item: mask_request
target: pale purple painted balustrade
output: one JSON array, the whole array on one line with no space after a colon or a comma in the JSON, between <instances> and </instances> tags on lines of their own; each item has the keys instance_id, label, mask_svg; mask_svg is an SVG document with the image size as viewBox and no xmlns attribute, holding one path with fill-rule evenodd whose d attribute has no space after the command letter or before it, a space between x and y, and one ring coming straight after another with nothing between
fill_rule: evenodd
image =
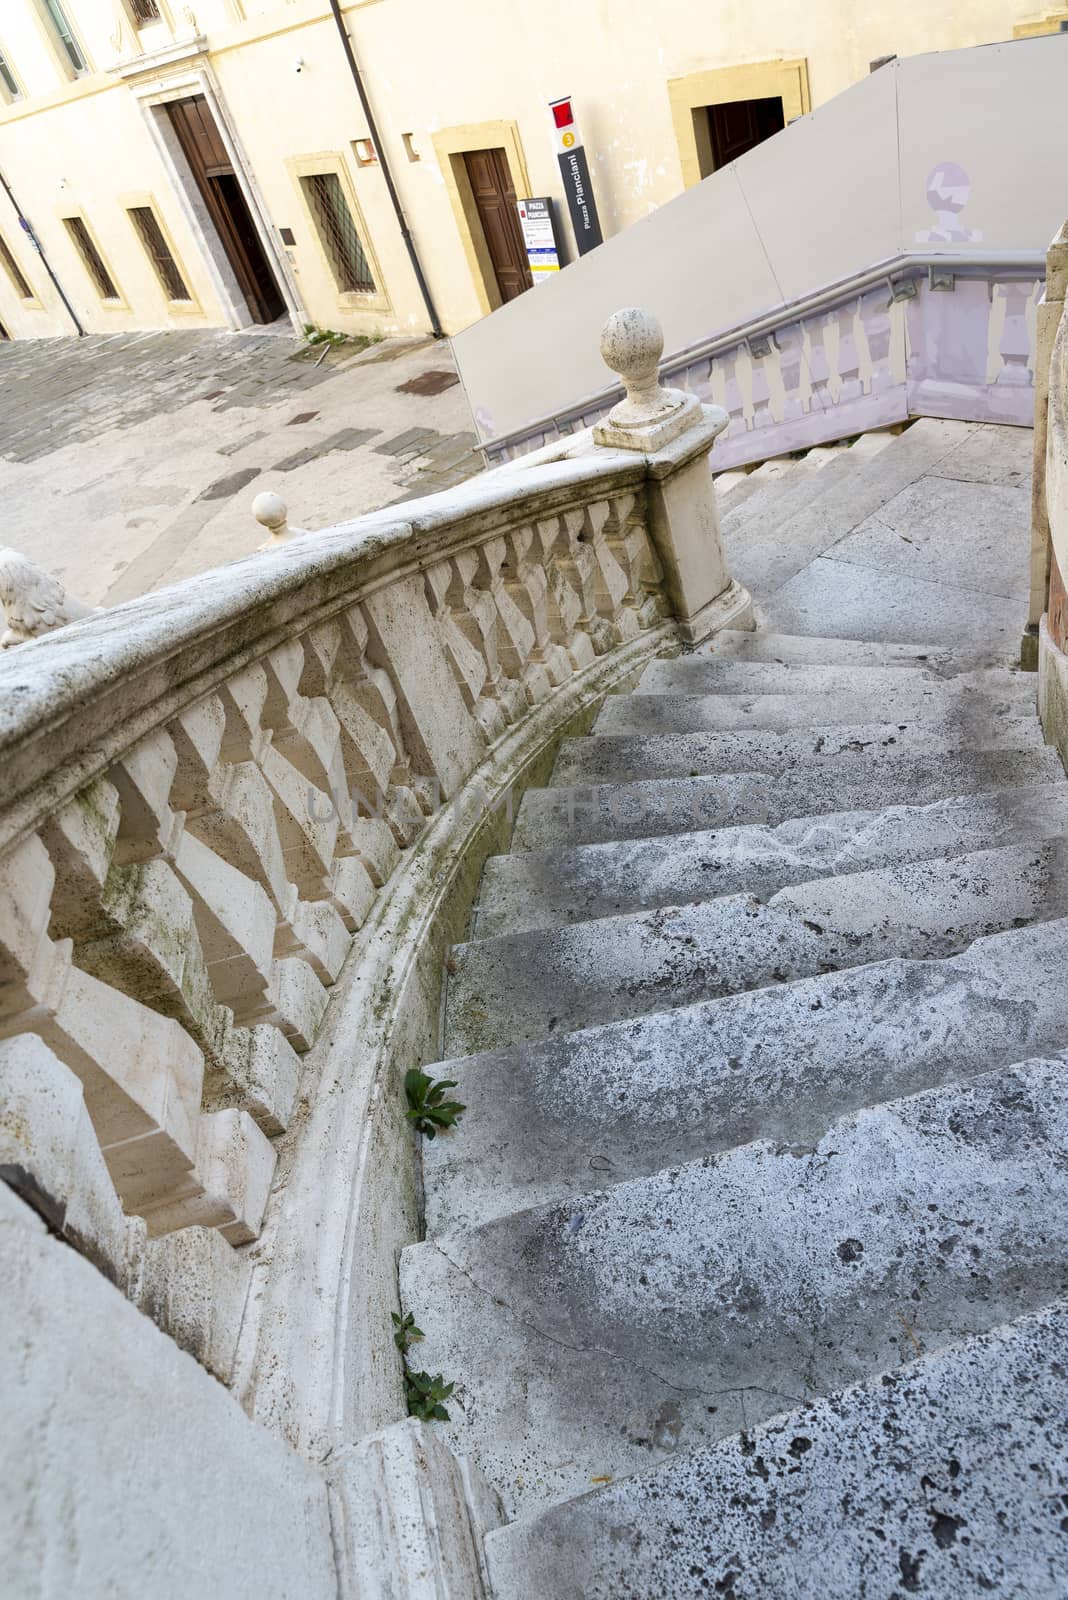
<instances>
[{"instance_id":1,"label":"pale purple painted balustrade","mask_svg":"<svg viewBox=\"0 0 1068 1600\"><path fill-rule=\"evenodd\" d=\"M779 327L773 333L685 363L665 362L664 379L726 409L731 423L716 442L712 465L720 471L924 415L1031 426L1034 406L1035 308L1043 285L1040 277L967 277L959 274L936 289L924 274L896 284L896 299L887 284L848 294L840 303ZM613 401L610 396L575 417L489 453L492 460L509 459L600 419Z\"/></svg>"}]
</instances>

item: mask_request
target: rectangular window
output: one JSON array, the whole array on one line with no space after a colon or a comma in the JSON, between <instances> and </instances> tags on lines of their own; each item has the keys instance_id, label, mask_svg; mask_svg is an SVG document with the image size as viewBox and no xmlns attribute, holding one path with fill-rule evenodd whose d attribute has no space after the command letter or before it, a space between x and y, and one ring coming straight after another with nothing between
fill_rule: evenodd
<instances>
[{"instance_id":1,"label":"rectangular window","mask_svg":"<svg viewBox=\"0 0 1068 1600\"><path fill-rule=\"evenodd\" d=\"M153 266L167 299L173 302L191 302L191 296L153 210L148 205L129 208L129 215Z\"/></svg>"},{"instance_id":2,"label":"rectangular window","mask_svg":"<svg viewBox=\"0 0 1068 1600\"><path fill-rule=\"evenodd\" d=\"M4 239L0 236L0 260L20 299L29 300L34 298L33 291L8 245Z\"/></svg>"},{"instance_id":3,"label":"rectangular window","mask_svg":"<svg viewBox=\"0 0 1068 1600\"><path fill-rule=\"evenodd\" d=\"M373 292L376 287L370 265L361 242L338 175L332 172L302 177L300 181L329 264L341 292Z\"/></svg>"},{"instance_id":4,"label":"rectangular window","mask_svg":"<svg viewBox=\"0 0 1068 1600\"><path fill-rule=\"evenodd\" d=\"M43 7L55 33L64 59L74 75L81 75L88 70L87 62L59 0L42 0Z\"/></svg>"},{"instance_id":5,"label":"rectangular window","mask_svg":"<svg viewBox=\"0 0 1068 1600\"><path fill-rule=\"evenodd\" d=\"M9 103L20 98L22 92L18 82L7 60L0 51L0 98Z\"/></svg>"},{"instance_id":6,"label":"rectangular window","mask_svg":"<svg viewBox=\"0 0 1068 1600\"><path fill-rule=\"evenodd\" d=\"M107 301L121 299L118 290L82 218L76 216L63 219L65 224L100 299Z\"/></svg>"},{"instance_id":7,"label":"rectangular window","mask_svg":"<svg viewBox=\"0 0 1068 1600\"><path fill-rule=\"evenodd\" d=\"M157 0L128 0L136 23L142 25L160 20L160 13L158 7Z\"/></svg>"}]
</instances>

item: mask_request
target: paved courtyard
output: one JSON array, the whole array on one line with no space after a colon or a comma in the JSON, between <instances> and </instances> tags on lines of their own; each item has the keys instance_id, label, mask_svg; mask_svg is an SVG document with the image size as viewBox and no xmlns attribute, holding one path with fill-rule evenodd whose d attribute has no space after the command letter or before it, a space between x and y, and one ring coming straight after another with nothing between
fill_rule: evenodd
<instances>
[{"instance_id":1,"label":"paved courtyard","mask_svg":"<svg viewBox=\"0 0 1068 1600\"><path fill-rule=\"evenodd\" d=\"M310 348L289 332L256 333L166 332L0 344L0 482L6 521L0 540L60 577L70 590L88 602L109 605L251 552L266 536L249 511L256 493L271 488L287 499L292 525L314 530L396 501L449 486L480 469L472 423L447 342L391 340L356 352L352 346Z\"/></svg>"}]
</instances>

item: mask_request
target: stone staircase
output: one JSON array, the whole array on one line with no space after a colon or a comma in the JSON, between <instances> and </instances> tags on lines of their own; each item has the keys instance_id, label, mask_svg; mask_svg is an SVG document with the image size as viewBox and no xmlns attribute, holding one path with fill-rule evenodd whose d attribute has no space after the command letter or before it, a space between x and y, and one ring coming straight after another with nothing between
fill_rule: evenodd
<instances>
[{"instance_id":1,"label":"stone staircase","mask_svg":"<svg viewBox=\"0 0 1068 1600\"><path fill-rule=\"evenodd\" d=\"M761 633L724 633L696 653L648 665L631 692L606 700L590 737L564 740L549 785L523 796L510 853L488 861L469 939L449 957L441 1076L456 1079L467 1110L455 1132L424 1145L426 1239L402 1254L402 1300L424 1333L417 1364L456 1383L443 1436L489 1476L513 1521L485 1539L495 1600L660 1600L694 1596L1064 1594L1068 1585L1063 1378L1068 1348L1068 1082L1068 784L1034 717L1032 679L978 651ZM823 451L802 471L835 474L842 452ZM747 501L791 493L770 473Z\"/></svg>"}]
</instances>

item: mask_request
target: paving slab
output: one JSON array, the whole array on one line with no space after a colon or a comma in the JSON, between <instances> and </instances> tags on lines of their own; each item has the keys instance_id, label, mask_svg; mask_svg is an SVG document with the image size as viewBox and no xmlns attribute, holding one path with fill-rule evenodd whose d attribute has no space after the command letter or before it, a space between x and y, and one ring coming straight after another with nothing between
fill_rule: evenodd
<instances>
[{"instance_id":1,"label":"paving slab","mask_svg":"<svg viewBox=\"0 0 1068 1600\"><path fill-rule=\"evenodd\" d=\"M758 592L758 615L762 625L784 631L853 637L866 632L873 641L937 638L951 648L1011 655L1018 659L1020 638L1026 618L1026 605L1021 598L1001 598L887 570L879 570L839 561L831 555L814 560L777 588L766 587Z\"/></svg>"},{"instance_id":2,"label":"paving slab","mask_svg":"<svg viewBox=\"0 0 1068 1600\"><path fill-rule=\"evenodd\" d=\"M9 526L4 540L56 575L86 602L110 604L253 552L264 538L249 509L258 489L278 490L287 501L293 525L314 530L426 491L419 479L420 456L380 456L370 447L381 438L413 433L439 443L453 481L461 481L482 464L460 441L471 437L471 417L460 385L433 395L397 393L397 386L427 368L426 341L399 340L354 356L349 348L331 349L320 366L304 358L308 347L286 329L235 334L217 331L149 333L125 340L98 337L0 343L0 476ZM447 343L433 346L436 370L453 368Z\"/></svg>"}]
</instances>

